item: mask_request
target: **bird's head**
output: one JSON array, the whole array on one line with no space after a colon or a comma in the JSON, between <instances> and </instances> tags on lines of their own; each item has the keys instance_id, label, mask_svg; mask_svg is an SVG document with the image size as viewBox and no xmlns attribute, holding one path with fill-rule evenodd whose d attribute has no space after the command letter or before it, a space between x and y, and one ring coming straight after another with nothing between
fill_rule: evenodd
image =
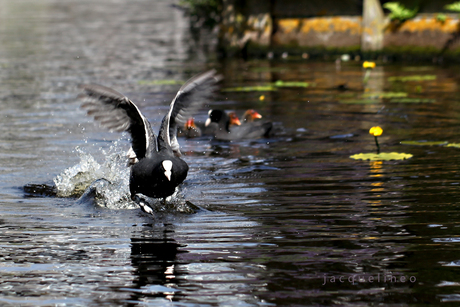
<instances>
[{"instance_id":1,"label":"bird's head","mask_svg":"<svg viewBox=\"0 0 460 307\"><path fill-rule=\"evenodd\" d=\"M196 129L196 126L193 118L189 118L185 124L184 128L187 130Z\"/></svg>"},{"instance_id":2,"label":"bird's head","mask_svg":"<svg viewBox=\"0 0 460 307\"><path fill-rule=\"evenodd\" d=\"M205 125L206 127L210 125L212 123L218 123L225 115L224 111L220 110L209 110L208 115L208 117L205 123Z\"/></svg>"},{"instance_id":3,"label":"bird's head","mask_svg":"<svg viewBox=\"0 0 460 307\"><path fill-rule=\"evenodd\" d=\"M243 121L246 122L252 122L256 119L258 119L262 118L262 115L255 111L256 110L250 109L243 114Z\"/></svg>"},{"instance_id":4,"label":"bird's head","mask_svg":"<svg viewBox=\"0 0 460 307\"><path fill-rule=\"evenodd\" d=\"M229 119L229 124L230 126L235 125L241 125L241 123L235 112L231 112L228 114L230 121Z\"/></svg>"}]
</instances>

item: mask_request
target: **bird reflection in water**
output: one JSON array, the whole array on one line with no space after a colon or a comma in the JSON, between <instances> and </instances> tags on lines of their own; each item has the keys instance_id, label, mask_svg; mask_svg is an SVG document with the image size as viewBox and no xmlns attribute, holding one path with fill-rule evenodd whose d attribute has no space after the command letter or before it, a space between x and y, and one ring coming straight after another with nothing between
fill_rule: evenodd
<instances>
[{"instance_id":1,"label":"bird reflection in water","mask_svg":"<svg viewBox=\"0 0 460 307\"><path fill-rule=\"evenodd\" d=\"M131 299L137 302L142 301L144 302L150 298L163 298L172 301L178 293L178 289L180 281L185 279L177 277L184 275L186 271L177 270L177 254L187 252L179 249L185 246L177 243L171 236L171 224L166 224L162 234L162 238L156 237L149 237L131 238L131 261L137 277L134 281L132 289L128 289L132 292Z\"/></svg>"}]
</instances>

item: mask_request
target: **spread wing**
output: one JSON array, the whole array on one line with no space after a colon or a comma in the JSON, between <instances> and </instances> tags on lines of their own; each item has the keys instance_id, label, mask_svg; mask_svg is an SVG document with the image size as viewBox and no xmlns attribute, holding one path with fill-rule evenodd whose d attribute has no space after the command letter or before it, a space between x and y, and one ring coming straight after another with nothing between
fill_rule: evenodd
<instances>
[{"instance_id":1,"label":"spread wing","mask_svg":"<svg viewBox=\"0 0 460 307\"><path fill-rule=\"evenodd\" d=\"M221 75L217 75L215 70L211 70L195 76L188 80L179 90L172 102L171 102L169 111L163 119L159 133L159 147L170 147L177 156L181 155L177 138L177 127L185 124L188 118L192 116L201 106L208 102L213 92L217 87L216 83L222 79Z\"/></svg>"},{"instance_id":2,"label":"spread wing","mask_svg":"<svg viewBox=\"0 0 460 307\"><path fill-rule=\"evenodd\" d=\"M132 142L132 149L137 159L145 157L148 152L158 149L157 144L156 137L152 130L150 123L142 114L134 103L125 96L110 88L99 85L90 84L81 86L85 92L78 97L85 101L81 106L88 111L86 113L100 123L100 125L112 131L120 132L127 131L131 134ZM131 153L130 158L133 158Z\"/></svg>"}]
</instances>

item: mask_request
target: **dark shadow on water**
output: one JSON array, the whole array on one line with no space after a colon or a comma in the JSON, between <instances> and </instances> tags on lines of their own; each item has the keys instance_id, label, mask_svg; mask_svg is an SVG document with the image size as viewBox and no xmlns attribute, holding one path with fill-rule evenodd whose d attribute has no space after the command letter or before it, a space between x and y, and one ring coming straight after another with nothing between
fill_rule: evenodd
<instances>
[{"instance_id":1,"label":"dark shadow on water","mask_svg":"<svg viewBox=\"0 0 460 307\"><path fill-rule=\"evenodd\" d=\"M24 193L24 197L28 198L39 197L55 197L57 196L57 192L56 187L52 184L50 183L36 184L30 183L32 184L26 184L22 189Z\"/></svg>"}]
</instances>

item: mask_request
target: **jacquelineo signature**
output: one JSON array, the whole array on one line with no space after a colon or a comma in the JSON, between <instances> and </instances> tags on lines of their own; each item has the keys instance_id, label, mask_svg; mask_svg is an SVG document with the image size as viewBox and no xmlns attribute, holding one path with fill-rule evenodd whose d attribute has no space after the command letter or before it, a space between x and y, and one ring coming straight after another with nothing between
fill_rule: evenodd
<instances>
[{"instance_id":1,"label":"jacquelineo signature","mask_svg":"<svg viewBox=\"0 0 460 307\"><path fill-rule=\"evenodd\" d=\"M330 275L324 274L322 278L323 280L323 285L337 283L345 283L347 282L354 285L356 283L409 283L415 283L417 277L398 274L388 273L378 273L376 274L371 274L349 275Z\"/></svg>"}]
</instances>

